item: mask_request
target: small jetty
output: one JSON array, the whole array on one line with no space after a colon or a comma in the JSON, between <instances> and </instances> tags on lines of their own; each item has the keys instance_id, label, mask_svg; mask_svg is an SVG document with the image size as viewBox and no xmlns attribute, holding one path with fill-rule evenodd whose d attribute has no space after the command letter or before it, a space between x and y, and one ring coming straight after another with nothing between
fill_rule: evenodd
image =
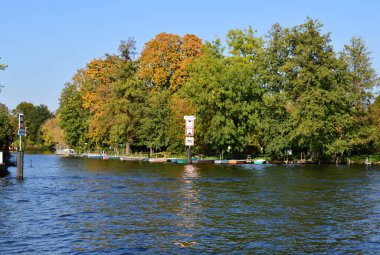
<instances>
[{"instance_id":1,"label":"small jetty","mask_svg":"<svg viewBox=\"0 0 380 255\"><path fill-rule=\"evenodd\" d=\"M151 163L167 163L186 164L190 161L186 158L164 157L155 157L133 156L125 156L109 155L102 153L85 153L87 154L77 155L79 156L91 159L115 160L126 161L143 161ZM265 164L268 162L264 159L257 159L253 160L249 159L207 159L193 157L191 161L194 164L228 164L232 165L247 164Z\"/></svg>"},{"instance_id":2,"label":"small jetty","mask_svg":"<svg viewBox=\"0 0 380 255\"><path fill-rule=\"evenodd\" d=\"M152 163L165 163L188 164L189 162L188 158L166 157L162 157L162 154L155 157L149 157L140 153L141 154L133 154L129 156L111 155L104 152L91 152L80 154L75 154L70 149L70 154L68 149L64 149L66 150L61 150L62 153L56 153L56 154L65 156L69 155L75 157L79 157L91 159L111 160L130 161L142 161ZM191 163L196 164L226 164L233 165L248 164L252 164L259 165L268 163L267 159L259 158L253 159L249 156L245 159L219 159L205 158L194 156L191 161Z\"/></svg>"}]
</instances>

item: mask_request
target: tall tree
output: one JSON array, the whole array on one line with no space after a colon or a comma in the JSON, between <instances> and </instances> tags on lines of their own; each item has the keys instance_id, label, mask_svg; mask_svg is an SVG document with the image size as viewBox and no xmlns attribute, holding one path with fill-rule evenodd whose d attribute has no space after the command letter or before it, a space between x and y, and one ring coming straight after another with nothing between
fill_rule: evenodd
<instances>
[{"instance_id":1,"label":"tall tree","mask_svg":"<svg viewBox=\"0 0 380 255\"><path fill-rule=\"evenodd\" d=\"M202 43L200 39L194 35L190 35L188 34L183 37L172 34L160 33L153 39L145 44L144 48L138 60L140 64L140 68L138 73L140 78L148 85L157 89L166 88L171 88L172 91L175 91L185 83L187 75L185 69L187 64L194 58L202 55Z\"/></svg>"},{"instance_id":2,"label":"tall tree","mask_svg":"<svg viewBox=\"0 0 380 255\"><path fill-rule=\"evenodd\" d=\"M344 50L340 54L341 59L346 63L348 72L349 73L348 82L346 88L347 92L349 92L352 99L352 105L356 107L362 106L368 106L372 97L372 89L377 85L378 79L375 69L372 66L370 53L363 39L359 37L353 37L350 41L350 43L344 46Z\"/></svg>"},{"instance_id":3,"label":"tall tree","mask_svg":"<svg viewBox=\"0 0 380 255\"><path fill-rule=\"evenodd\" d=\"M97 140L98 143L105 142L109 145L116 146L120 143L125 143L127 156L130 152L130 144L135 140L141 114L141 106L145 100L146 90L146 86L139 81L136 74L138 67L137 62L133 60L135 53L135 41L130 38L127 42L122 41L119 47L120 55L112 55L113 61L113 67L114 79L107 82L102 82L95 91L94 96L94 103L90 110L92 114L90 123L89 136Z\"/></svg>"},{"instance_id":4,"label":"tall tree","mask_svg":"<svg viewBox=\"0 0 380 255\"><path fill-rule=\"evenodd\" d=\"M267 113L265 118L268 122L263 133L269 152L279 154L289 148L312 152L315 157L322 154L336 158L345 154L350 154L356 148L368 143L368 129L362 128L367 125L363 117L365 114L352 107L359 101L361 105L368 99L370 85L358 82L354 85L353 80L358 81L357 75L353 75L350 60L359 58L350 58L344 55L338 60L331 44L329 34L321 34L322 25L319 21L308 18L305 23L286 30L277 25L273 26L269 36L269 40L266 51L266 66L265 78L268 91L264 98L264 102L271 103L266 105ZM346 47L346 53L359 51ZM361 77L365 76L362 71Z\"/></svg>"},{"instance_id":5,"label":"tall tree","mask_svg":"<svg viewBox=\"0 0 380 255\"><path fill-rule=\"evenodd\" d=\"M308 18L305 23L298 26L294 26L284 38L284 46L288 51L286 60L280 69L285 79L284 88L288 101L286 106L291 118L290 131L288 138L295 145L302 150L307 151L311 151L316 156L323 153L324 147L333 142L336 128L332 123L340 123L337 119L341 119L342 114L338 109L345 109L345 100L338 100L337 96L341 94L344 90L340 84L340 75L341 66L330 43L330 36L321 32L322 25L319 21Z\"/></svg>"},{"instance_id":6,"label":"tall tree","mask_svg":"<svg viewBox=\"0 0 380 255\"><path fill-rule=\"evenodd\" d=\"M257 74L261 68L262 46L262 40L254 36L252 29L246 30L232 30L227 36L231 57L223 57L222 48L219 41L214 42L213 44L207 43L204 56L195 61L189 68L190 77L184 89L183 93L187 94L195 106L197 119L197 141L204 146L212 145L221 152L229 147L236 151L242 150L249 144L257 124L260 110L260 106L262 94L261 80Z\"/></svg>"},{"instance_id":7,"label":"tall tree","mask_svg":"<svg viewBox=\"0 0 380 255\"><path fill-rule=\"evenodd\" d=\"M264 59L263 63L264 67L261 73L265 90L263 97L263 112L259 126L259 130L257 134L260 146L265 149L265 152L270 155L282 156L285 152L293 147L289 135L291 131L291 121L290 114L293 110L288 103L287 96L284 89L286 84L285 74L281 69L289 59L288 50L285 39L289 33L289 29L281 27L280 24L276 23L272 27L266 37L267 38L264 55Z\"/></svg>"},{"instance_id":8,"label":"tall tree","mask_svg":"<svg viewBox=\"0 0 380 255\"><path fill-rule=\"evenodd\" d=\"M79 84L75 81L72 83L66 83L61 93L60 99L60 103L58 111L60 125L64 132L66 140L69 146L78 149L83 149L88 146L90 146L90 142L88 138L88 125L89 113L83 106L83 101L80 90Z\"/></svg>"},{"instance_id":9,"label":"tall tree","mask_svg":"<svg viewBox=\"0 0 380 255\"><path fill-rule=\"evenodd\" d=\"M171 113L170 108L170 104L171 90L167 89L155 90L150 90L146 103L143 110L144 112L144 116L141 121L141 128L139 134L140 139L142 142L142 144L149 148L151 153L155 150L161 150L166 149L169 145L169 140L167 139L167 135L170 123L170 119Z\"/></svg>"},{"instance_id":10,"label":"tall tree","mask_svg":"<svg viewBox=\"0 0 380 255\"><path fill-rule=\"evenodd\" d=\"M340 97L340 101L345 97L346 108L344 117L336 124L336 138L332 144L326 146L328 152L340 155L344 154L368 152L373 141L376 137L373 135L375 127L371 125L371 122L368 113L368 107L373 96L372 91L378 80L376 73L372 66L370 54L362 38L355 37L351 39L349 44L344 46L344 50L340 54L340 60L343 66L342 71L340 74L341 78L339 84L344 84L343 91L336 97Z\"/></svg>"}]
</instances>

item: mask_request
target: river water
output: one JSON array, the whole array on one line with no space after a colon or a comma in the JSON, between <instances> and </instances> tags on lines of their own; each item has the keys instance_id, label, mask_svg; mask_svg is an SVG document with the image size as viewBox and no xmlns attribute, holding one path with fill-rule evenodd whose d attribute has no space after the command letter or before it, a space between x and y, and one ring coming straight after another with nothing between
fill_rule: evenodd
<instances>
[{"instance_id":1,"label":"river water","mask_svg":"<svg viewBox=\"0 0 380 255\"><path fill-rule=\"evenodd\" d=\"M202 164L194 165L168 164L154 164L142 162L126 162L73 158L62 158L52 155L25 155L24 181L18 181L15 177L16 169L12 168L10 177L0 180L0 254L7 254L377 254L380 249L380 168L373 166L312 166L242 165L237 166Z\"/></svg>"}]
</instances>

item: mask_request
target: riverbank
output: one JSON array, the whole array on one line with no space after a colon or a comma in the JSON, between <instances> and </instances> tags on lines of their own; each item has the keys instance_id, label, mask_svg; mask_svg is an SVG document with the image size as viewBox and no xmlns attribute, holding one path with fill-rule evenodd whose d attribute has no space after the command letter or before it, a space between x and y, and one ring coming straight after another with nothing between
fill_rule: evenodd
<instances>
[{"instance_id":1,"label":"riverbank","mask_svg":"<svg viewBox=\"0 0 380 255\"><path fill-rule=\"evenodd\" d=\"M214 156L208 156L201 154L195 154L192 158L192 163L205 163L228 164L255 164L253 163L260 164L304 164L329 164L348 165L352 164L363 165L380 165L380 154L368 155L360 155L349 157L343 157L338 160L338 162L331 160L322 160L319 162L313 162L309 159L304 159L290 158L286 160L273 159L264 155L258 155L255 157L239 155L225 155L225 159L222 160ZM94 159L112 160L131 161L144 161L154 163L162 162L173 163L188 163L187 156L178 154L174 155L166 152L154 153L152 156L147 153L134 153L129 156L123 155L115 155L111 153L104 152L104 153L93 152L89 153L76 154L64 155L59 155L66 157L78 157ZM43 155L54 154L50 151L45 151L26 151L26 154L45 154Z\"/></svg>"},{"instance_id":2,"label":"riverbank","mask_svg":"<svg viewBox=\"0 0 380 255\"><path fill-rule=\"evenodd\" d=\"M225 164L276 164L280 165L283 164L301 164L299 165L308 164L312 165L327 164L331 164L348 165L352 164L363 165L369 165L373 164L376 165L380 165L379 155L378 157L377 155L372 157L359 156L350 158L346 158L342 159L337 162L329 161L313 162L310 160L301 160L297 159L287 160L273 160L264 156L260 157L253 157L255 158L247 157L246 159L242 159L242 157L232 158L220 160L215 157L204 157L194 156L191 161L195 164L200 163ZM187 158L183 156L179 155L170 157L163 154L158 154L150 158L148 154L136 154L131 156L111 155L104 153L87 153L83 154L78 154L62 155L68 157L79 157L93 159L111 160L130 161L141 161L153 163L187 163L189 162Z\"/></svg>"}]
</instances>

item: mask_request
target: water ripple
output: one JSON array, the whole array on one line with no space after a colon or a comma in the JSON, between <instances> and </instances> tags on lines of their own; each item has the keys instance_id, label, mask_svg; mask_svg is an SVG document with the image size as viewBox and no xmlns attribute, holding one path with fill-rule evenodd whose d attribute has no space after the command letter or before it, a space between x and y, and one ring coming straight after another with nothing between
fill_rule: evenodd
<instances>
[{"instance_id":1,"label":"water ripple","mask_svg":"<svg viewBox=\"0 0 380 255\"><path fill-rule=\"evenodd\" d=\"M205 254L375 254L380 248L380 171L375 166L368 169L360 167L310 166L229 166L207 165L187 166L176 164L157 164L62 158L38 155L26 155L26 162L33 162L25 166L25 180L19 183L12 174L8 178L0 179L0 245L2 254Z\"/></svg>"}]
</instances>

